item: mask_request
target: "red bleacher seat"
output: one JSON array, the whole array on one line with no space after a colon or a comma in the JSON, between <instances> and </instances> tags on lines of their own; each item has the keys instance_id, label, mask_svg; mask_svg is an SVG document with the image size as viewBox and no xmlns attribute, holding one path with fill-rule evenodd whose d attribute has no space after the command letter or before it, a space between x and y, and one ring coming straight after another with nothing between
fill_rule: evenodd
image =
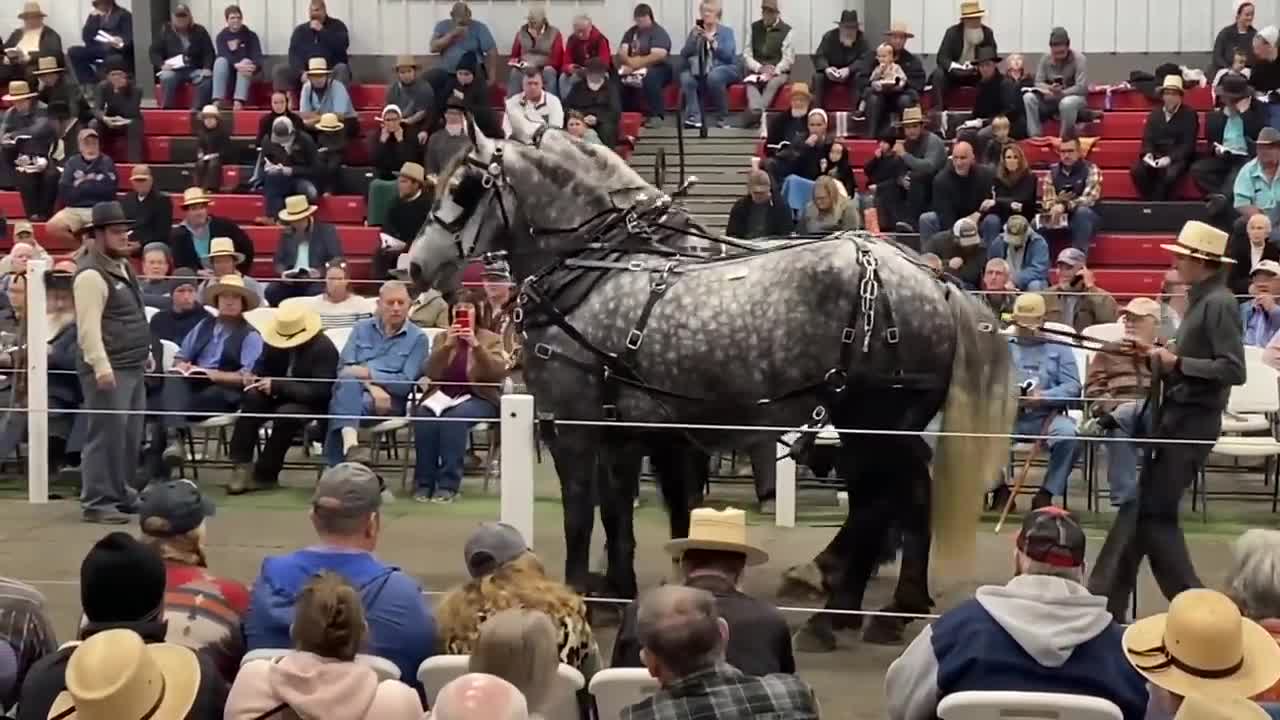
<instances>
[{"instance_id":1,"label":"red bleacher seat","mask_svg":"<svg viewBox=\"0 0 1280 720\"><path fill-rule=\"evenodd\" d=\"M380 228L349 225L338 225L338 231L344 254L350 257L371 257L380 245ZM256 254L270 256L277 250L282 232L282 228L277 226L245 226L244 229L253 242Z\"/></svg>"},{"instance_id":2,"label":"red bleacher seat","mask_svg":"<svg viewBox=\"0 0 1280 720\"><path fill-rule=\"evenodd\" d=\"M1161 244L1169 244L1175 241L1174 236L1140 234L1110 233L1103 232L1098 235L1089 253L1089 261L1092 266L1116 268L1134 268L1167 267L1171 263L1169 252L1160 248ZM1055 242L1055 253L1070 244L1063 237L1060 248Z\"/></svg>"}]
</instances>

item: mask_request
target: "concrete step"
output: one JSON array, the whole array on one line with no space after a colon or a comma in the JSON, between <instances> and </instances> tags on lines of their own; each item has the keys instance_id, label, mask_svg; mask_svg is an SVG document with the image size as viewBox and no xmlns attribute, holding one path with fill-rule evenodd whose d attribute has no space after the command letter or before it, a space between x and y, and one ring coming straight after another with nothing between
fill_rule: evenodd
<instances>
[{"instance_id":1,"label":"concrete step","mask_svg":"<svg viewBox=\"0 0 1280 720\"><path fill-rule=\"evenodd\" d=\"M699 131L686 129L684 135L686 143L693 141L738 140L749 139L753 140L759 136L759 129L747 130L736 128L721 129L713 127L709 129L707 139L699 138ZM646 128L642 134L642 139L645 143L652 139L670 139L674 141L677 137L677 130L669 121L668 125L658 128Z\"/></svg>"},{"instance_id":2,"label":"concrete step","mask_svg":"<svg viewBox=\"0 0 1280 720\"><path fill-rule=\"evenodd\" d=\"M722 154L690 155L686 154L685 161L685 169L711 169L740 168L744 171L749 169L751 153L747 152L727 152ZM652 168L655 160L654 156L633 156L629 164L638 170L643 167ZM667 168L679 168L679 156L667 155Z\"/></svg>"}]
</instances>

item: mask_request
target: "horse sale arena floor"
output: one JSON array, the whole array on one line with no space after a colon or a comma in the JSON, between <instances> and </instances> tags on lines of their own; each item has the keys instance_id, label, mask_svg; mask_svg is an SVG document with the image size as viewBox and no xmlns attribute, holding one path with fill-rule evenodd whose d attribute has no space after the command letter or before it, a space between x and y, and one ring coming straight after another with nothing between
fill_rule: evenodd
<instances>
[{"instance_id":1,"label":"horse sale arena floor","mask_svg":"<svg viewBox=\"0 0 1280 720\"><path fill-rule=\"evenodd\" d=\"M11 476L0 489L0 575L24 579L45 593L61 641L73 638L80 617L78 568L85 551L110 528L78 522L78 503L64 499L37 506L26 503L25 479ZM308 488L315 478L314 471L289 471L281 491L232 498L221 491L228 473L211 468L200 471L201 481L220 505L209 525L209 557L213 571L251 584L265 555L283 553L314 541L307 515ZM416 576L428 591L441 592L465 580L461 549L470 530L480 521L498 518L497 495L483 496L480 477L467 477L463 498L453 505L423 505L400 498L387 506L378 555ZM902 648L864 644L855 632L842 633L838 651L830 654L796 654L801 676L815 688L825 710L833 717L875 720L884 718L883 676ZM798 528L775 528L772 519L753 515L750 537L770 552L770 563L747 572L746 591L785 606L814 604L778 598L780 574L791 565L807 561L832 538L839 515L834 490L808 487L800 492ZM1188 536L1198 569L1207 585L1218 586L1228 565L1230 541L1248 526L1276 527L1269 503L1214 500L1207 525L1186 509ZM637 512L637 571L643 588L662 582L672 567L662 549L668 531L653 484L646 482L642 490L643 505ZM979 563L972 582L935 596L942 611L964 600L978 584L1006 582L1012 566L1012 541L1018 518L997 537L990 514L979 531ZM552 573L562 572L564 555L555 471L539 469L534 547ZM716 484L707 504L749 506L753 493L747 484ZM1211 488L1263 490L1261 473L1214 473ZM887 566L871 584L867 607L879 608L891 593L897 570ZM1139 592L1141 615L1161 611L1167 605L1145 569ZM1109 520L1105 515L1084 514L1090 528L1091 556L1099 548ZM607 659L611 651L615 627L596 627L601 650ZM1083 483L1073 476L1072 507L1084 508ZM807 616L801 611L786 612L794 628ZM923 624L916 622L907 631L912 638ZM602 537L598 526L594 538L598 554ZM387 473L389 483L399 482L397 473Z\"/></svg>"}]
</instances>

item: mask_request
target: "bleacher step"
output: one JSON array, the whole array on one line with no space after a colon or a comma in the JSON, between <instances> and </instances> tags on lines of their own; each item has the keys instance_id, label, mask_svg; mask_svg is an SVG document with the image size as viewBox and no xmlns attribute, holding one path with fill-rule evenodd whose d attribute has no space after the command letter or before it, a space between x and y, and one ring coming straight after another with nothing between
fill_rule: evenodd
<instances>
[{"instance_id":1,"label":"bleacher step","mask_svg":"<svg viewBox=\"0 0 1280 720\"><path fill-rule=\"evenodd\" d=\"M1112 232L1155 233L1168 232L1172 229L1180 228L1186 223L1193 220L1205 222L1210 221L1205 203L1197 201L1179 201L1156 203L1136 201L1109 201L1103 200L1098 207L1102 227Z\"/></svg>"}]
</instances>

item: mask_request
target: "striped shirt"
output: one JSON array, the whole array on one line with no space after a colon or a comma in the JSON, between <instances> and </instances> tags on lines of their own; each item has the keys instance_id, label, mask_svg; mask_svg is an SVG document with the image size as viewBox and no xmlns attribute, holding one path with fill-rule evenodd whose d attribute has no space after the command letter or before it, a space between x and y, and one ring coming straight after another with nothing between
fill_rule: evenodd
<instances>
[{"instance_id":1,"label":"striped shirt","mask_svg":"<svg viewBox=\"0 0 1280 720\"><path fill-rule=\"evenodd\" d=\"M320 314L323 329L353 328L360 320L372 317L376 308L376 298L351 295L341 302L333 303L323 294L286 301L304 303L306 307Z\"/></svg>"},{"instance_id":2,"label":"striped shirt","mask_svg":"<svg viewBox=\"0 0 1280 720\"><path fill-rule=\"evenodd\" d=\"M8 696L0 696L0 710L5 710L15 704L27 671L42 657L57 650L56 636L51 622L45 611L45 598L39 591L21 582L0 577L0 639L12 646L17 658L17 677Z\"/></svg>"}]
</instances>

